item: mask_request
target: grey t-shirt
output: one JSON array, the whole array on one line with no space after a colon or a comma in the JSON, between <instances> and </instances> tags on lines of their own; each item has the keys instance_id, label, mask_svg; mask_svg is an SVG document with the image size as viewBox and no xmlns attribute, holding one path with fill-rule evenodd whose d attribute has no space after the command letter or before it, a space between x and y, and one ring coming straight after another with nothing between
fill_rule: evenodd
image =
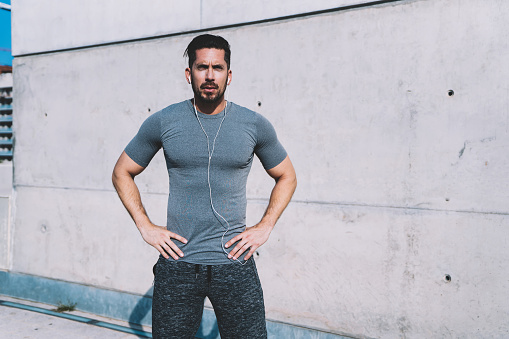
<instances>
[{"instance_id":1,"label":"grey t-shirt","mask_svg":"<svg viewBox=\"0 0 509 339\"><path fill-rule=\"evenodd\" d=\"M162 146L169 175L170 185L167 214L167 229L182 236L188 240L187 245L174 240L184 253L184 257L178 260L198 264L224 264L231 263L222 247L222 238L228 226L229 230L224 237L223 244L244 230L246 226L246 183L255 153L265 169L271 169L281 163L287 155L285 150L278 140L274 129L268 120L259 114L241 106L229 102L225 111L215 115L208 115L198 112L199 122L190 99L167 107L147 118L136 135L124 150L130 158L142 167L146 167ZM207 139L200 125L200 121L209 138L209 143L211 151L214 138L219 129L210 165L210 189L215 210L228 221L229 226L212 210L207 177L208 161Z\"/></svg>"}]
</instances>

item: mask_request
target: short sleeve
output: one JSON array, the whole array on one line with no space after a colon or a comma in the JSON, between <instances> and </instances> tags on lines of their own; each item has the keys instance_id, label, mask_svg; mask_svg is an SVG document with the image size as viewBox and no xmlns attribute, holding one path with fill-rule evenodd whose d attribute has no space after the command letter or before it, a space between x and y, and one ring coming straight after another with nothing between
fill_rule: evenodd
<instances>
[{"instance_id":1,"label":"short sleeve","mask_svg":"<svg viewBox=\"0 0 509 339\"><path fill-rule=\"evenodd\" d=\"M161 112L156 112L145 120L134 138L129 143L124 150L129 157L139 165L143 167L147 167L153 157L159 150L162 146L160 129L161 131Z\"/></svg>"},{"instance_id":2,"label":"short sleeve","mask_svg":"<svg viewBox=\"0 0 509 339\"><path fill-rule=\"evenodd\" d=\"M268 170L280 164L285 159L287 155L286 151L279 141L275 130L271 123L264 117L258 114L256 125L256 130L257 140L255 148L255 153L260 160L265 170Z\"/></svg>"}]
</instances>

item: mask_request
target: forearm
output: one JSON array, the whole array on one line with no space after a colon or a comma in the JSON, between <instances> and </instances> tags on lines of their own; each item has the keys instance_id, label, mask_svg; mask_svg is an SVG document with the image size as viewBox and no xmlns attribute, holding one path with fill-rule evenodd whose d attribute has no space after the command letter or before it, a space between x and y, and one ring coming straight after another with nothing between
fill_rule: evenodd
<instances>
[{"instance_id":1,"label":"forearm","mask_svg":"<svg viewBox=\"0 0 509 339\"><path fill-rule=\"evenodd\" d=\"M268 206L259 224L265 225L267 227L273 228L285 209L289 203L295 191L297 184L295 173L292 172L288 174L277 179L274 187L271 193Z\"/></svg>"},{"instance_id":2,"label":"forearm","mask_svg":"<svg viewBox=\"0 0 509 339\"><path fill-rule=\"evenodd\" d=\"M112 177L112 181L120 199L141 233L141 231L143 226L151 223L141 200L141 196L138 188L132 176L126 173L122 174L114 172Z\"/></svg>"},{"instance_id":3,"label":"forearm","mask_svg":"<svg viewBox=\"0 0 509 339\"><path fill-rule=\"evenodd\" d=\"M225 245L225 249L237 243L235 247L228 253L228 257L237 260L245 251L249 249L248 253L243 260L248 260L258 248L266 242L277 221L289 203L296 188L297 182L295 172L288 157L282 163L273 169L267 171L275 180L276 182L271 193L268 206L260 222L252 227L247 228L245 231L231 239Z\"/></svg>"}]
</instances>

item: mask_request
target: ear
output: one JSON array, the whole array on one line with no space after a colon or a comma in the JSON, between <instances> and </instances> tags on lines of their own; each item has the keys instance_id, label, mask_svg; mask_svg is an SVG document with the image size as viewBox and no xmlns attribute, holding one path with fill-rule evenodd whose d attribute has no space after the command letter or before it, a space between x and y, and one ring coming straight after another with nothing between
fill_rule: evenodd
<instances>
[{"instance_id":1,"label":"ear","mask_svg":"<svg viewBox=\"0 0 509 339\"><path fill-rule=\"evenodd\" d=\"M185 74L186 80L190 85L191 83L191 72L190 68L186 68L185 70Z\"/></svg>"},{"instance_id":2,"label":"ear","mask_svg":"<svg viewBox=\"0 0 509 339\"><path fill-rule=\"evenodd\" d=\"M227 85L230 85L232 80L232 73L231 69L229 70L228 71L228 78Z\"/></svg>"}]
</instances>

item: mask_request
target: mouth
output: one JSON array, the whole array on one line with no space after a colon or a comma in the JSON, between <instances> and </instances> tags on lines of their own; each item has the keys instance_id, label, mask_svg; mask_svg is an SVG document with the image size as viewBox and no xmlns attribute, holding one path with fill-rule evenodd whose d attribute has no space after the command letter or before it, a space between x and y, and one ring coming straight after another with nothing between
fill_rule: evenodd
<instances>
[{"instance_id":1,"label":"mouth","mask_svg":"<svg viewBox=\"0 0 509 339\"><path fill-rule=\"evenodd\" d=\"M214 84L203 84L200 88L207 92L212 92L216 90L217 88L218 90L218 86Z\"/></svg>"}]
</instances>

